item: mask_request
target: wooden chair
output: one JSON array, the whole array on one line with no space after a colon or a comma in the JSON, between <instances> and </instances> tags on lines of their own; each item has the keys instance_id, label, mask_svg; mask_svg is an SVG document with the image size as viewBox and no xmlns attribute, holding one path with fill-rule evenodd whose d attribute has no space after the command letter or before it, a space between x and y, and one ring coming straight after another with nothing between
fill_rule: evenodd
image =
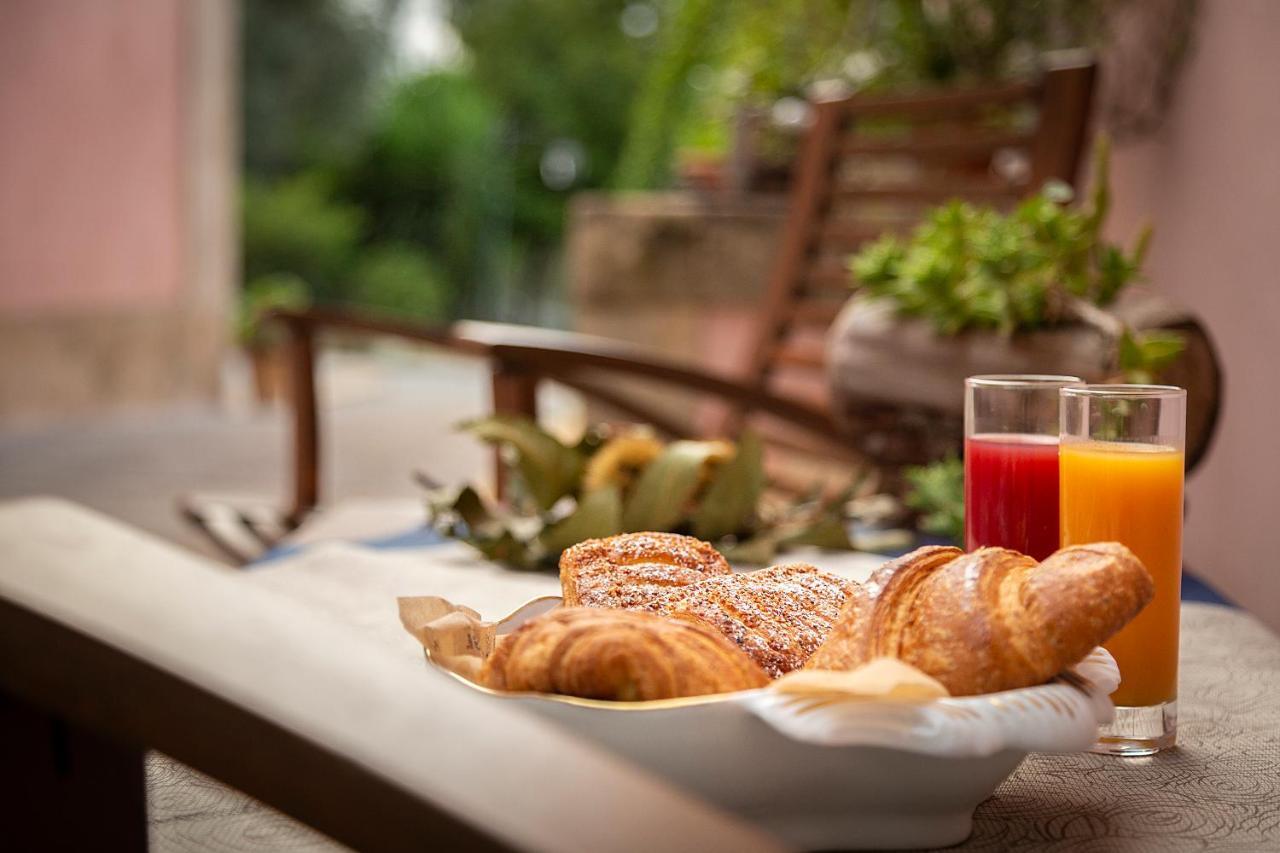
<instances>
[{"instance_id":1,"label":"wooden chair","mask_svg":"<svg viewBox=\"0 0 1280 853\"><path fill-rule=\"evenodd\" d=\"M0 538L5 554L0 590L0 831L7 850L146 850L148 837L143 771L143 751L153 748L225 782L357 850L782 850L780 842L542 720L466 689L320 612L251 584L249 579L63 500L33 499L0 506Z\"/></svg>"},{"instance_id":2,"label":"wooden chair","mask_svg":"<svg viewBox=\"0 0 1280 853\"><path fill-rule=\"evenodd\" d=\"M734 435L747 422L769 442L771 478L797 491L808 484L802 476L788 479L787 468L816 458L825 470L835 458L854 466L861 461L830 414L825 396L823 335L851 291L845 258L869 239L916 224L923 209L955 197L1008 206L1052 178L1073 184L1083 149L1095 75L1094 65L1085 62L1050 69L1037 79L968 90L889 96L860 96L819 103L796 168L781 245L759 317L753 356L739 375L721 375L676 362L648 350L597 338L500 324L465 322L438 328L324 308L276 315L290 330L294 446L292 503L264 522L261 513L187 502L182 511L237 561L249 556L218 532L215 517L242 522L264 548L303 522L320 501L320 431L316 402L314 368L317 337L326 330L393 336L485 359L491 365L493 411L535 417L538 383L553 379L624 415L676 436L697 433L699 428L624 393L618 379L637 380L719 401L725 408L715 431Z\"/></svg>"}]
</instances>

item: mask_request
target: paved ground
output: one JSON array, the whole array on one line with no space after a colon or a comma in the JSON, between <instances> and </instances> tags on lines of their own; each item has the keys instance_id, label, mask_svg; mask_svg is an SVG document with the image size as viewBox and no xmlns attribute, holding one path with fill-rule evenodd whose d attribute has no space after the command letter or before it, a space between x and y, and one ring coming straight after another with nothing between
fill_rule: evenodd
<instances>
[{"instance_id":1,"label":"paved ground","mask_svg":"<svg viewBox=\"0 0 1280 853\"><path fill-rule=\"evenodd\" d=\"M288 432L284 410L250 406L243 366L234 363L228 370L226 398L218 405L167 407L43 425L0 428L0 499L32 494L51 494L73 499L184 545L205 550L204 541L181 521L174 510L175 498L187 492L244 493L283 498L287 489ZM325 500L353 497L415 497L419 493L410 476L414 470L424 470L445 483L490 476L490 454L470 438L454 433L454 423L487 412L489 384L485 366L476 361L389 347L366 353L325 352L320 365ZM551 388L543 405L553 423L569 428L580 415L573 401Z\"/></svg>"}]
</instances>

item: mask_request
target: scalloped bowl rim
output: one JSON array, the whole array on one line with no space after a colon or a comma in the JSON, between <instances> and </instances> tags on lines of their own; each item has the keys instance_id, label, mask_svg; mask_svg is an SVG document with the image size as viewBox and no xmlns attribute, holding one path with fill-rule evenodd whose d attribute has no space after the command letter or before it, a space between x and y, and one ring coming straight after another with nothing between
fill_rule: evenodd
<instances>
[{"instance_id":1,"label":"scalloped bowl rim","mask_svg":"<svg viewBox=\"0 0 1280 853\"><path fill-rule=\"evenodd\" d=\"M560 705L608 713L640 713L735 704L779 733L792 740L830 746L877 746L932 755L979 756L1010 748L1032 751L1079 750L1087 747L1099 724L1109 722L1114 711L1109 696L1120 680L1116 663L1100 646L1063 674L1041 685L972 696L952 696L923 701L901 701L832 696L817 709L812 697L783 694L768 687L745 691L656 700L622 702L545 693L495 690L467 679L426 655L433 667L470 688L501 699L532 702L548 706ZM496 624L501 635L561 603L559 596L534 598ZM1071 724L1052 725L1065 713ZM815 710L820 712L804 722L799 717ZM920 732L931 731L938 735L926 738Z\"/></svg>"}]
</instances>

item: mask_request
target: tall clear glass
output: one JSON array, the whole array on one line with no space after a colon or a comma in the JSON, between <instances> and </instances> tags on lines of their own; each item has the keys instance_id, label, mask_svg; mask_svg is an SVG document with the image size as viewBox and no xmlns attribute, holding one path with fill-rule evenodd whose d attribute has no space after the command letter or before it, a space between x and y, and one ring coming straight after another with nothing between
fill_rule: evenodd
<instances>
[{"instance_id":1,"label":"tall clear glass","mask_svg":"<svg viewBox=\"0 0 1280 853\"><path fill-rule=\"evenodd\" d=\"M1175 745L1177 720L1177 684L1182 546L1186 390L1171 386L1141 385L1092 385L1061 390L1061 545L1116 540L1130 548L1150 571L1155 583L1155 597L1136 618L1105 644L1118 663L1122 681L1112 698L1117 707L1116 721L1104 730L1094 751L1123 755L1147 755Z\"/></svg>"},{"instance_id":2,"label":"tall clear glass","mask_svg":"<svg viewBox=\"0 0 1280 853\"><path fill-rule=\"evenodd\" d=\"M1059 389L1083 385L1078 377L1041 375L985 375L965 379L965 549L992 546L1009 548L1042 560L1059 548L1059 482L1058 471Z\"/></svg>"}]
</instances>

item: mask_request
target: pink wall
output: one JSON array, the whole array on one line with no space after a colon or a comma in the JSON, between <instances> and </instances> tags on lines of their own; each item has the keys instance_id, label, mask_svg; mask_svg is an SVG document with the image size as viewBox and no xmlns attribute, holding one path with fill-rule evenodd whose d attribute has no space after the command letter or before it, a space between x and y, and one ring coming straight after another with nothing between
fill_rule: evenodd
<instances>
[{"instance_id":1,"label":"pink wall","mask_svg":"<svg viewBox=\"0 0 1280 853\"><path fill-rule=\"evenodd\" d=\"M1207 322L1225 363L1226 401L1219 433L1209 458L1189 484L1186 563L1275 628L1280 629L1280 566L1275 557L1280 529L1280 271L1280 51L1280 3L1273 0L1211 0L1201 3L1194 50L1180 81L1172 111L1160 132L1149 141L1117 148L1113 163L1116 210L1110 227L1116 236L1130 238L1145 217L1157 227L1148 269L1153 284L1197 311Z\"/></svg>"},{"instance_id":2,"label":"pink wall","mask_svg":"<svg viewBox=\"0 0 1280 853\"><path fill-rule=\"evenodd\" d=\"M181 286L183 228L182 186L181 33L183 4L172 0L122 0L118 3L75 0L4 0L0 16L0 313L15 317L106 309L163 309L177 298Z\"/></svg>"}]
</instances>

